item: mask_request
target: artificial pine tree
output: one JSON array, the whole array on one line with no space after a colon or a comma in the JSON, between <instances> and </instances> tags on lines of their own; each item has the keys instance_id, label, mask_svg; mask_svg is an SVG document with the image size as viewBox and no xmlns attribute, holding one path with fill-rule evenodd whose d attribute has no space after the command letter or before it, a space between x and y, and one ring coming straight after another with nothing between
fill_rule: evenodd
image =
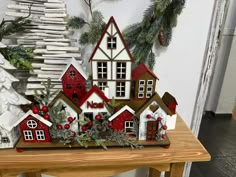
<instances>
[{"instance_id":1,"label":"artificial pine tree","mask_svg":"<svg viewBox=\"0 0 236 177\"><path fill-rule=\"evenodd\" d=\"M136 63L138 64L143 63L147 63L150 69L152 69L156 61L152 57L154 53L152 51L153 46L156 42L160 44L160 46L168 46L171 40L172 36L172 30L177 24L177 17L181 12L185 4L185 0L152 0L150 6L146 10L143 17L142 22L131 25L123 31L124 37L130 49L132 49L132 53Z\"/></svg>"}]
</instances>

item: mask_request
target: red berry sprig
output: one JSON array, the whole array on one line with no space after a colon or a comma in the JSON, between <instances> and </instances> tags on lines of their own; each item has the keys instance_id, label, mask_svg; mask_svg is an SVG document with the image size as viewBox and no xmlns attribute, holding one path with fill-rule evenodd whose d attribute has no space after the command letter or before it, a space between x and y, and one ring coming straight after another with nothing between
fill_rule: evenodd
<instances>
[{"instance_id":1,"label":"red berry sprig","mask_svg":"<svg viewBox=\"0 0 236 177\"><path fill-rule=\"evenodd\" d=\"M71 136L74 137L76 136L76 132L75 131L71 131Z\"/></svg>"},{"instance_id":2,"label":"red berry sprig","mask_svg":"<svg viewBox=\"0 0 236 177\"><path fill-rule=\"evenodd\" d=\"M159 116L157 119L157 122L161 122L162 120L161 116L160 118Z\"/></svg>"},{"instance_id":3,"label":"red berry sprig","mask_svg":"<svg viewBox=\"0 0 236 177\"><path fill-rule=\"evenodd\" d=\"M101 119L101 114L100 116L99 114L95 116L95 119L98 121L102 120Z\"/></svg>"},{"instance_id":4,"label":"red berry sprig","mask_svg":"<svg viewBox=\"0 0 236 177\"><path fill-rule=\"evenodd\" d=\"M149 119L153 117L152 116L151 114L147 114L146 117L147 118Z\"/></svg>"},{"instance_id":5,"label":"red berry sprig","mask_svg":"<svg viewBox=\"0 0 236 177\"><path fill-rule=\"evenodd\" d=\"M56 126L58 130L61 130L63 128L62 125L59 124Z\"/></svg>"},{"instance_id":6,"label":"red berry sprig","mask_svg":"<svg viewBox=\"0 0 236 177\"><path fill-rule=\"evenodd\" d=\"M48 106L43 106L41 110L45 113L48 112Z\"/></svg>"},{"instance_id":7,"label":"red berry sprig","mask_svg":"<svg viewBox=\"0 0 236 177\"><path fill-rule=\"evenodd\" d=\"M81 129L84 133L87 129L87 128L85 125L81 127Z\"/></svg>"},{"instance_id":8,"label":"red berry sprig","mask_svg":"<svg viewBox=\"0 0 236 177\"><path fill-rule=\"evenodd\" d=\"M32 111L34 114L39 114L40 111L38 107L37 106L33 106Z\"/></svg>"},{"instance_id":9,"label":"red berry sprig","mask_svg":"<svg viewBox=\"0 0 236 177\"><path fill-rule=\"evenodd\" d=\"M69 123L72 123L74 120L74 118L72 117L68 117L67 119Z\"/></svg>"},{"instance_id":10,"label":"red berry sprig","mask_svg":"<svg viewBox=\"0 0 236 177\"><path fill-rule=\"evenodd\" d=\"M49 114L45 114L43 117L45 118L43 119L49 120L50 119L50 115Z\"/></svg>"},{"instance_id":11,"label":"red berry sprig","mask_svg":"<svg viewBox=\"0 0 236 177\"><path fill-rule=\"evenodd\" d=\"M91 120L89 123L88 121L88 126L91 127L93 126L93 122Z\"/></svg>"},{"instance_id":12,"label":"red berry sprig","mask_svg":"<svg viewBox=\"0 0 236 177\"><path fill-rule=\"evenodd\" d=\"M65 123L64 128L68 130L70 128L70 124L66 124Z\"/></svg>"},{"instance_id":13,"label":"red berry sprig","mask_svg":"<svg viewBox=\"0 0 236 177\"><path fill-rule=\"evenodd\" d=\"M163 130L167 130L167 126L165 125L163 125L162 128Z\"/></svg>"}]
</instances>

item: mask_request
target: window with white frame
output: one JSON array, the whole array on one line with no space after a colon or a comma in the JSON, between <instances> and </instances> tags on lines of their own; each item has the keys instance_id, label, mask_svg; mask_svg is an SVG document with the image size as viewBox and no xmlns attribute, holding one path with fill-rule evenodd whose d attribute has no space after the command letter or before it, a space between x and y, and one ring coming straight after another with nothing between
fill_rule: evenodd
<instances>
[{"instance_id":1,"label":"window with white frame","mask_svg":"<svg viewBox=\"0 0 236 177\"><path fill-rule=\"evenodd\" d=\"M98 62L97 65L98 78L101 79L107 78L107 63L105 62Z\"/></svg>"},{"instance_id":2,"label":"window with white frame","mask_svg":"<svg viewBox=\"0 0 236 177\"><path fill-rule=\"evenodd\" d=\"M33 120L28 120L27 122L27 126L32 129L36 128L37 126L37 122Z\"/></svg>"},{"instance_id":3,"label":"window with white frame","mask_svg":"<svg viewBox=\"0 0 236 177\"><path fill-rule=\"evenodd\" d=\"M37 130L35 131L36 135L36 139L39 140L45 140L45 137L44 130Z\"/></svg>"},{"instance_id":4,"label":"window with white frame","mask_svg":"<svg viewBox=\"0 0 236 177\"><path fill-rule=\"evenodd\" d=\"M134 122L132 121L125 121L125 132L129 134L130 133L134 133Z\"/></svg>"},{"instance_id":5,"label":"window with white frame","mask_svg":"<svg viewBox=\"0 0 236 177\"><path fill-rule=\"evenodd\" d=\"M117 44L116 41L116 37L107 37L107 49L116 49L117 45L116 47Z\"/></svg>"},{"instance_id":6,"label":"window with white frame","mask_svg":"<svg viewBox=\"0 0 236 177\"><path fill-rule=\"evenodd\" d=\"M116 96L119 97L124 97L125 95L125 82L117 82L116 85Z\"/></svg>"},{"instance_id":7,"label":"window with white frame","mask_svg":"<svg viewBox=\"0 0 236 177\"><path fill-rule=\"evenodd\" d=\"M117 79L125 79L126 77L126 63L118 62L117 65L116 75Z\"/></svg>"},{"instance_id":8,"label":"window with white frame","mask_svg":"<svg viewBox=\"0 0 236 177\"><path fill-rule=\"evenodd\" d=\"M146 98L150 98L152 94L153 90L153 80L147 80L146 94Z\"/></svg>"},{"instance_id":9,"label":"window with white frame","mask_svg":"<svg viewBox=\"0 0 236 177\"><path fill-rule=\"evenodd\" d=\"M138 98L144 98L145 82L145 80L139 80L138 94Z\"/></svg>"},{"instance_id":10,"label":"window with white frame","mask_svg":"<svg viewBox=\"0 0 236 177\"><path fill-rule=\"evenodd\" d=\"M107 82L98 82L98 86L100 89L100 90L104 91L105 89L106 86L107 88Z\"/></svg>"},{"instance_id":11,"label":"window with white frame","mask_svg":"<svg viewBox=\"0 0 236 177\"><path fill-rule=\"evenodd\" d=\"M31 130L24 130L23 132L25 140L33 140L33 138L34 140L33 135Z\"/></svg>"}]
</instances>

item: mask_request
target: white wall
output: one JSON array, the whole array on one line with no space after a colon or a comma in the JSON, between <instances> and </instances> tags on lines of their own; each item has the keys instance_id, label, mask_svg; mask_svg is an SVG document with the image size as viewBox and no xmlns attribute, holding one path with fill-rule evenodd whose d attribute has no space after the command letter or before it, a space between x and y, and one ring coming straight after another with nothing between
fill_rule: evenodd
<instances>
[{"instance_id":1,"label":"white wall","mask_svg":"<svg viewBox=\"0 0 236 177\"><path fill-rule=\"evenodd\" d=\"M236 102L236 80L235 81L236 77L236 49L235 51L236 45L236 38L234 35L233 39L231 49L229 56L228 64L227 65L225 74L222 87L221 90L217 107L216 112L217 113L232 113L232 111ZM236 36L236 33L235 34Z\"/></svg>"}]
</instances>

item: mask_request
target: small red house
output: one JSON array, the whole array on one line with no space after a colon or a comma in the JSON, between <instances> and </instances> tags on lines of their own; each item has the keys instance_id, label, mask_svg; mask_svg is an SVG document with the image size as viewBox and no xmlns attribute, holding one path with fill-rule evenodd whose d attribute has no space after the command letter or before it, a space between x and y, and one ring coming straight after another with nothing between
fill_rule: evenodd
<instances>
[{"instance_id":1,"label":"small red house","mask_svg":"<svg viewBox=\"0 0 236 177\"><path fill-rule=\"evenodd\" d=\"M76 103L86 94L86 81L88 78L87 74L84 72L80 64L73 58L69 64L67 66L63 72L60 78L62 82L63 90L63 91L67 97L68 97Z\"/></svg>"},{"instance_id":2,"label":"small red house","mask_svg":"<svg viewBox=\"0 0 236 177\"><path fill-rule=\"evenodd\" d=\"M178 105L177 101L176 101L175 97L174 97L169 93L167 92L166 91L162 97L162 99L165 104L169 109L172 113L173 114L177 113L176 112L176 105Z\"/></svg>"},{"instance_id":3,"label":"small red house","mask_svg":"<svg viewBox=\"0 0 236 177\"><path fill-rule=\"evenodd\" d=\"M53 124L39 115L38 114L34 114L30 109L26 114L21 117L15 124L16 125L20 124L19 125L22 136L24 142L50 142L50 140L49 127Z\"/></svg>"},{"instance_id":4,"label":"small red house","mask_svg":"<svg viewBox=\"0 0 236 177\"><path fill-rule=\"evenodd\" d=\"M112 115L108 120L112 122L112 128L113 126L114 130L121 131L119 130L124 130L126 134L133 136L134 134L134 122L133 118L135 111L128 106L127 105L123 107L118 111Z\"/></svg>"}]
</instances>

